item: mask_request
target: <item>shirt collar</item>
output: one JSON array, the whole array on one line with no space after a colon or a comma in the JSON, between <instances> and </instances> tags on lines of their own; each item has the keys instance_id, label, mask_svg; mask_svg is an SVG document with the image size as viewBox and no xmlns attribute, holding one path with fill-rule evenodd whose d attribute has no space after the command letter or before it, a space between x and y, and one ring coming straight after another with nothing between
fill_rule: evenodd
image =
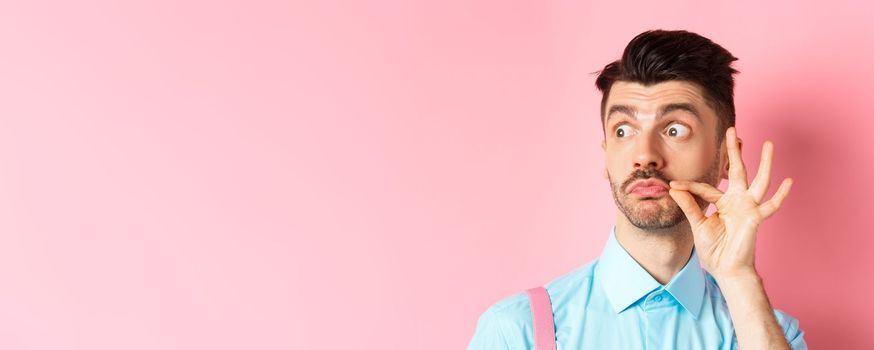
<instances>
[{"instance_id":1,"label":"shirt collar","mask_svg":"<svg viewBox=\"0 0 874 350\"><path fill-rule=\"evenodd\" d=\"M616 313L622 312L637 301L662 285L637 263L619 243L615 236L615 224L612 229L607 243L599 259L596 275L599 280L604 286L607 297ZM693 248L692 255L683 269L672 278L663 288L675 298L697 320L703 302L705 287L705 276L699 262L696 250Z\"/></svg>"}]
</instances>

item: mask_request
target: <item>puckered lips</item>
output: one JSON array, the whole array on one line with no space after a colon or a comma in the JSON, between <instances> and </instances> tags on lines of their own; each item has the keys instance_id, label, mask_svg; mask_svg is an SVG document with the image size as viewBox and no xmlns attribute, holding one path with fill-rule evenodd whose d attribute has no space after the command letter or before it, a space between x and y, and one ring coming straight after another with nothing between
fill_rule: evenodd
<instances>
[{"instance_id":1,"label":"puckered lips","mask_svg":"<svg viewBox=\"0 0 874 350\"><path fill-rule=\"evenodd\" d=\"M629 187L628 193L637 195L641 197L660 197L666 195L668 192L669 186L660 180L650 179L645 180L640 180L631 184Z\"/></svg>"}]
</instances>

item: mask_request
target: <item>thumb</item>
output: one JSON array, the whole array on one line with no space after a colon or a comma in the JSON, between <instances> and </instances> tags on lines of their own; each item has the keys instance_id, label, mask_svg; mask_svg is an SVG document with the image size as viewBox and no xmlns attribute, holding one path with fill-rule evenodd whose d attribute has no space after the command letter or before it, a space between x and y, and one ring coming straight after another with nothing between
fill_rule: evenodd
<instances>
[{"instance_id":1,"label":"thumb","mask_svg":"<svg viewBox=\"0 0 874 350\"><path fill-rule=\"evenodd\" d=\"M679 206L686 216L693 228L697 226L706 219L703 212L694 198L689 192L684 190L670 189L669 194Z\"/></svg>"}]
</instances>

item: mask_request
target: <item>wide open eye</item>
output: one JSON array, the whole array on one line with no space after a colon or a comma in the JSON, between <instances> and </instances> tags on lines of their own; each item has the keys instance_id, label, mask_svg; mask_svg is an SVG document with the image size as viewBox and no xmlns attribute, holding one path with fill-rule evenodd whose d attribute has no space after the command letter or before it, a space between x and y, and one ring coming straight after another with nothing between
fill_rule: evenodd
<instances>
[{"instance_id":1,"label":"wide open eye","mask_svg":"<svg viewBox=\"0 0 874 350\"><path fill-rule=\"evenodd\" d=\"M632 130L632 128L628 125L621 125L615 130L615 135L620 138L623 138L631 134Z\"/></svg>"},{"instance_id":2,"label":"wide open eye","mask_svg":"<svg viewBox=\"0 0 874 350\"><path fill-rule=\"evenodd\" d=\"M678 123L672 123L667 130L669 136L676 137L685 137L691 132L690 128L685 125Z\"/></svg>"}]
</instances>

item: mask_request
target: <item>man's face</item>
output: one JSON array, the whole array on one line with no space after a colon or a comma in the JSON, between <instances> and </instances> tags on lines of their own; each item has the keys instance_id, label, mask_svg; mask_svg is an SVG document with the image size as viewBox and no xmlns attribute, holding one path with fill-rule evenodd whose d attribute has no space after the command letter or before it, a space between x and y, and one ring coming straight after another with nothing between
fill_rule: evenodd
<instances>
[{"instance_id":1,"label":"man's face","mask_svg":"<svg viewBox=\"0 0 874 350\"><path fill-rule=\"evenodd\" d=\"M632 224L641 229L650 230L669 228L686 221L685 215L667 192L670 180L692 180L717 186L719 180L725 176L726 160L717 143L717 115L707 104L698 86L688 82L670 81L656 84L646 87L638 83L618 81L612 85L605 107L605 139L602 144L605 151L606 167L605 174L610 183L617 206ZM633 187L643 180L655 181L649 185ZM702 210L708 204L696 196Z\"/></svg>"}]
</instances>

